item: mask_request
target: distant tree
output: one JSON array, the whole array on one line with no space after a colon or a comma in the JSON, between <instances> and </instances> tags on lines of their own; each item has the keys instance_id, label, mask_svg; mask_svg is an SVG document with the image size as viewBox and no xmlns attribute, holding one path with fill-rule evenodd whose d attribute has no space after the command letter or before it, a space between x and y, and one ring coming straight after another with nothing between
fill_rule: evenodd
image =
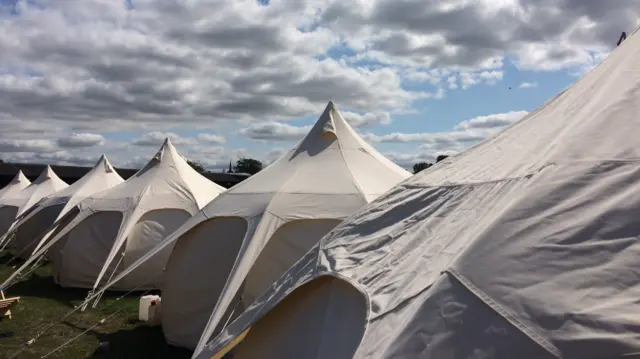
<instances>
[{"instance_id":1,"label":"distant tree","mask_svg":"<svg viewBox=\"0 0 640 359\"><path fill-rule=\"evenodd\" d=\"M432 166L432 163L424 162L419 162L413 165L413 173L415 174L424 170Z\"/></svg>"},{"instance_id":2,"label":"distant tree","mask_svg":"<svg viewBox=\"0 0 640 359\"><path fill-rule=\"evenodd\" d=\"M436 164L437 163L449 157L448 155L439 155L436 160Z\"/></svg>"},{"instance_id":3,"label":"distant tree","mask_svg":"<svg viewBox=\"0 0 640 359\"><path fill-rule=\"evenodd\" d=\"M242 157L237 160L233 170L233 172L238 173L247 173L252 175L257 173L263 169L263 165L260 161L250 158Z\"/></svg>"},{"instance_id":4,"label":"distant tree","mask_svg":"<svg viewBox=\"0 0 640 359\"><path fill-rule=\"evenodd\" d=\"M5 163L4 160L0 159L0 163Z\"/></svg>"},{"instance_id":5,"label":"distant tree","mask_svg":"<svg viewBox=\"0 0 640 359\"><path fill-rule=\"evenodd\" d=\"M197 162L189 160L187 160L187 163L195 170L200 173L205 173L206 171L203 165Z\"/></svg>"}]
</instances>

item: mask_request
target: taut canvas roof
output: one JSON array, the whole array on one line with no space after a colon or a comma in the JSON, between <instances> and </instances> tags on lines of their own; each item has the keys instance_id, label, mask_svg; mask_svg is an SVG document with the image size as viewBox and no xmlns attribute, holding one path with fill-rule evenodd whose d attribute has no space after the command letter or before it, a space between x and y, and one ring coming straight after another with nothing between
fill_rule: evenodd
<instances>
[{"instance_id":1,"label":"taut canvas roof","mask_svg":"<svg viewBox=\"0 0 640 359\"><path fill-rule=\"evenodd\" d=\"M640 350L640 281L640 195L640 35L636 32L618 47L595 70L505 131L466 151L435 165L431 170L408 179L354 215L325 237L216 338L196 351L195 358L219 358L220 350L240 339L245 338L235 350L234 359L261 358L445 358L633 358Z\"/></svg>"},{"instance_id":2,"label":"taut canvas roof","mask_svg":"<svg viewBox=\"0 0 640 359\"><path fill-rule=\"evenodd\" d=\"M77 181L62 190L53 193L45 197L19 218L10 234L15 234L13 242L23 257L27 257L38 247L38 242L42 242L46 237L38 239L49 227L84 199L93 194L112 187L124 181L111 165L106 156L102 155L93 168Z\"/></svg>"},{"instance_id":3,"label":"taut canvas roof","mask_svg":"<svg viewBox=\"0 0 640 359\"><path fill-rule=\"evenodd\" d=\"M241 306L249 304L275 280L341 221L410 175L409 173L386 158L363 140L344 119L333 102L329 102L322 114L305 138L287 153L265 169L232 188L217 198L133 266L142 264L165 246L176 243L167 266L162 289L163 301L163 330L168 342L193 349L214 308L223 312L241 313ZM206 293L206 295L190 295L190 293Z\"/></svg>"},{"instance_id":4,"label":"taut canvas roof","mask_svg":"<svg viewBox=\"0 0 640 359\"><path fill-rule=\"evenodd\" d=\"M9 184L4 187L0 190L0 206L2 199L6 196L12 196L12 194L20 191L30 185L32 183L24 175L22 171L18 171L18 172Z\"/></svg>"},{"instance_id":5,"label":"taut canvas roof","mask_svg":"<svg viewBox=\"0 0 640 359\"><path fill-rule=\"evenodd\" d=\"M39 249L25 265L51 249L48 255L53 263L56 281L61 285L67 287L94 288L105 274L111 276L121 271L156 245L225 189L210 181L194 170L167 138L158 152L141 170L124 182L105 190L89 195L55 223L51 239ZM129 290L135 288L140 289L157 287L163 269L170 250L165 253L121 282L114 289Z\"/></svg>"},{"instance_id":6,"label":"taut canvas roof","mask_svg":"<svg viewBox=\"0 0 640 359\"><path fill-rule=\"evenodd\" d=\"M4 195L0 201L0 236L3 236L13 225L16 219L35 204L43 198L69 186L56 175L49 165L43 171L36 180L20 191L12 191L12 193Z\"/></svg>"}]
</instances>

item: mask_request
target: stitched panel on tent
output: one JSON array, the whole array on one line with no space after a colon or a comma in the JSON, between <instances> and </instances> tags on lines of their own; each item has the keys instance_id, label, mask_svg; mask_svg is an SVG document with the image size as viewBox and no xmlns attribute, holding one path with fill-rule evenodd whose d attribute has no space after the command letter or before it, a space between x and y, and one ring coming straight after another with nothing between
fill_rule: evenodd
<instances>
[{"instance_id":1,"label":"stitched panel on tent","mask_svg":"<svg viewBox=\"0 0 640 359\"><path fill-rule=\"evenodd\" d=\"M253 326L244 340L236 349L234 359L270 358L287 359L317 359L321 358L342 359L351 359L355 354L365 330L367 305L364 295L346 281L331 276L323 276L298 288Z\"/></svg>"}]
</instances>

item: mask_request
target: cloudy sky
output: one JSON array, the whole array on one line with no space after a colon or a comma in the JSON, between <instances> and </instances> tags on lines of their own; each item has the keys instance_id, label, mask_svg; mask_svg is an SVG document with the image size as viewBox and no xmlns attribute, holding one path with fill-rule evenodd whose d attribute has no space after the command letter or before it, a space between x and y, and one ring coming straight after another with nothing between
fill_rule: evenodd
<instances>
[{"instance_id":1,"label":"cloudy sky","mask_svg":"<svg viewBox=\"0 0 640 359\"><path fill-rule=\"evenodd\" d=\"M138 167L149 159L168 135L185 155L215 170L228 165L229 160L248 155L270 163L302 137L330 99L334 101L356 130L379 150L406 168L418 161L460 151L517 120L572 83L596 65L612 50L622 31L631 32L640 22L640 0L164 0L0 0L0 159L28 162L91 164L104 152L117 166Z\"/></svg>"}]
</instances>

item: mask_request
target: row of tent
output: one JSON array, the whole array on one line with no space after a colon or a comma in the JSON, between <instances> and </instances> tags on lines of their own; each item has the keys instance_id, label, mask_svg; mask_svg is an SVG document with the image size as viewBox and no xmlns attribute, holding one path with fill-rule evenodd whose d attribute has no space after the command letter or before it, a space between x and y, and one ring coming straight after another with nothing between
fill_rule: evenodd
<instances>
[{"instance_id":1,"label":"row of tent","mask_svg":"<svg viewBox=\"0 0 640 359\"><path fill-rule=\"evenodd\" d=\"M0 211L7 209L5 242L15 247L20 256L28 260L1 286L6 287L26 268L44 257L52 262L56 282L64 287L88 288L92 291L112 279L109 288L116 290L131 290L161 288L163 300L162 324L168 343L194 349L220 296L228 291L227 282L243 281L243 291L234 302L236 316L341 221L409 176L408 172L387 159L364 141L343 118L331 101L307 136L285 155L263 170L226 191L194 171L168 140L145 167L126 181L122 180L104 157L79 181L68 187L49 168L32 184L24 188L24 178L20 173L8 189L15 188L15 193L0 197ZM17 206L18 198L28 198L31 203ZM44 187L36 197L31 189Z\"/></svg>"},{"instance_id":2,"label":"row of tent","mask_svg":"<svg viewBox=\"0 0 640 359\"><path fill-rule=\"evenodd\" d=\"M640 150L636 136L640 131L640 37L635 32L596 68L568 89L499 134L412 177L382 157L358 137L330 104L306 138L293 150L259 174L225 191L128 267L118 272L92 295L91 299L170 250L161 286L163 298L162 326L169 343L194 348L194 359L220 358L234 346L236 359L269 358L427 358L450 359L475 358L585 358L600 359L637 357L640 350L640 268L637 263L640 256ZM68 235L64 230L52 236L48 244ZM113 252L113 239L104 254Z\"/></svg>"}]
</instances>

